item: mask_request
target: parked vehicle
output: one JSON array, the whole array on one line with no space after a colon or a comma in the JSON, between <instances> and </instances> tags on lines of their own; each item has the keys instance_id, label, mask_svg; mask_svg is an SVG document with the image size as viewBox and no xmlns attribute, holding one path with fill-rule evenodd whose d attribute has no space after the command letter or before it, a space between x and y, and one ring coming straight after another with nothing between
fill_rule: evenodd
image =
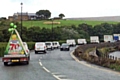
<instances>
[{"instance_id":1,"label":"parked vehicle","mask_svg":"<svg viewBox=\"0 0 120 80\"><path fill-rule=\"evenodd\" d=\"M66 43L70 45L68 46L76 46L76 44L75 39L68 39L67 38Z\"/></svg>"},{"instance_id":2,"label":"parked vehicle","mask_svg":"<svg viewBox=\"0 0 120 80\"><path fill-rule=\"evenodd\" d=\"M99 37L97 36L90 36L90 42L93 43L99 43Z\"/></svg>"},{"instance_id":3,"label":"parked vehicle","mask_svg":"<svg viewBox=\"0 0 120 80\"><path fill-rule=\"evenodd\" d=\"M77 41L79 45L87 44L87 43L86 39L78 39Z\"/></svg>"},{"instance_id":4,"label":"parked vehicle","mask_svg":"<svg viewBox=\"0 0 120 80\"><path fill-rule=\"evenodd\" d=\"M45 42L47 49L49 49L53 50L54 49L53 42Z\"/></svg>"},{"instance_id":5,"label":"parked vehicle","mask_svg":"<svg viewBox=\"0 0 120 80\"><path fill-rule=\"evenodd\" d=\"M58 41L53 41L53 45L54 49L56 48L60 48L60 45Z\"/></svg>"},{"instance_id":6,"label":"parked vehicle","mask_svg":"<svg viewBox=\"0 0 120 80\"><path fill-rule=\"evenodd\" d=\"M104 42L109 42L113 41L113 35L104 35Z\"/></svg>"},{"instance_id":7,"label":"parked vehicle","mask_svg":"<svg viewBox=\"0 0 120 80\"><path fill-rule=\"evenodd\" d=\"M17 30L15 28L12 32L10 39L7 46L3 57L2 60L3 61L5 66L9 65L11 63L26 62L24 63L29 64L30 56L29 51L26 51L29 49L26 48L26 44L23 43L21 39Z\"/></svg>"},{"instance_id":8,"label":"parked vehicle","mask_svg":"<svg viewBox=\"0 0 120 80\"><path fill-rule=\"evenodd\" d=\"M45 42L36 42L35 45L35 54L39 52L43 52L46 53L47 48Z\"/></svg>"},{"instance_id":9,"label":"parked vehicle","mask_svg":"<svg viewBox=\"0 0 120 80\"><path fill-rule=\"evenodd\" d=\"M62 43L61 47L60 48L61 51L65 50L69 51L70 49L70 48L69 44L65 43Z\"/></svg>"}]
</instances>

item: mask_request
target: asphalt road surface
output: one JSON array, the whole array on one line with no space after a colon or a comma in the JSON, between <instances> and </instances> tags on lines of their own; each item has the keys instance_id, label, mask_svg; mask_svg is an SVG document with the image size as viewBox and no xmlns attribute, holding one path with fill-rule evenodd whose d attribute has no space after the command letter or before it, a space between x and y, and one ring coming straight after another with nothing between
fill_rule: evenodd
<instances>
[{"instance_id":1,"label":"asphalt road surface","mask_svg":"<svg viewBox=\"0 0 120 80\"><path fill-rule=\"evenodd\" d=\"M108 69L103 68L96 66L88 64L82 61L78 61L78 60L73 58L76 58L70 54L75 48L76 47L71 47L70 51L60 51L60 49L56 49L51 51L52 50L47 51L47 53L45 54L35 54L34 51L31 51L31 58L30 63L29 65L21 64L12 64L9 66L4 66L1 60L0 63L0 80L119 80L120 78L120 74L119 72L115 72Z\"/></svg>"}]
</instances>

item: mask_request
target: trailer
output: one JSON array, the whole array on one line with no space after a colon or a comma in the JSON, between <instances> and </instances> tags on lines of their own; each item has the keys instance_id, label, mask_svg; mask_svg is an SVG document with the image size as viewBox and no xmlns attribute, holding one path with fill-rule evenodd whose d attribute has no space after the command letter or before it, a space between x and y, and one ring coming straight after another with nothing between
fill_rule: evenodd
<instances>
[{"instance_id":1,"label":"trailer","mask_svg":"<svg viewBox=\"0 0 120 80\"><path fill-rule=\"evenodd\" d=\"M93 43L99 43L99 37L97 36L90 36L90 42Z\"/></svg>"},{"instance_id":2,"label":"trailer","mask_svg":"<svg viewBox=\"0 0 120 80\"><path fill-rule=\"evenodd\" d=\"M68 39L67 38L66 43L70 45L68 46L76 46L76 43L75 39Z\"/></svg>"},{"instance_id":3,"label":"trailer","mask_svg":"<svg viewBox=\"0 0 120 80\"><path fill-rule=\"evenodd\" d=\"M11 63L14 63L23 62L27 64L29 64L30 56L30 55L29 51L28 51L23 43L17 30L15 29L16 27L12 22L11 25L13 27L15 27L11 29L10 27L9 31L11 32L11 35L5 50L4 55L2 59L2 61L6 67L8 65Z\"/></svg>"},{"instance_id":4,"label":"trailer","mask_svg":"<svg viewBox=\"0 0 120 80\"><path fill-rule=\"evenodd\" d=\"M87 43L86 39L78 39L77 41L78 45L80 45L87 44Z\"/></svg>"},{"instance_id":5,"label":"trailer","mask_svg":"<svg viewBox=\"0 0 120 80\"><path fill-rule=\"evenodd\" d=\"M113 38L115 41L119 41L120 39L120 34L113 34Z\"/></svg>"},{"instance_id":6,"label":"trailer","mask_svg":"<svg viewBox=\"0 0 120 80\"><path fill-rule=\"evenodd\" d=\"M104 35L104 42L109 42L113 41L113 35Z\"/></svg>"}]
</instances>

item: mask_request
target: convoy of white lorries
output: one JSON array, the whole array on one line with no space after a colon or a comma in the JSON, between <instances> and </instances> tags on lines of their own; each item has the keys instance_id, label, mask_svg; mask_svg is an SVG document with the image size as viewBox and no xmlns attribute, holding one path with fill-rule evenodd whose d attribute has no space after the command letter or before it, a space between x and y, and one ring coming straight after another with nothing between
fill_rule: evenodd
<instances>
[{"instance_id":1,"label":"convoy of white lorries","mask_svg":"<svg viewBox=\"0 0 120 80\"><path fill-rule=\"evenodd\" d=\"M104 42L115 42L120 40L120 34L106 35L103 36ZM79 39L77 39L77 41L75 41L75 39L68 39L66 40L66 43L70 44L70 45L75 45L78 44L78 45L87 44L87 40L85 38L79 38ZM99 36L90 36L90 43L100 43ZM77 42L77 43L76 43Z\"/></svg>"}]
</instances>

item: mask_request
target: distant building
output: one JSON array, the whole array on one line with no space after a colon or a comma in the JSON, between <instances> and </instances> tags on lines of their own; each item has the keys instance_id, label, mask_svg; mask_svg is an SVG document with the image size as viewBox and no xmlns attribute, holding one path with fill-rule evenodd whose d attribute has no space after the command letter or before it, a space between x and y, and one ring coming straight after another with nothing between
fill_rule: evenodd
<instances>
[{"instance_id":1,"label":"distant building","mask_svg":"<svg viewBox=\"0 0 120 80\"><path fill-rule=\"evenodd\" d=\"M8 16L8 20L13 21L13 19L14 21L13 16Z\"/></svg>"},{"instance_id":2,"label":"distant building","mask_svg":"<svg viewBox=\"0 0 120 80\"><path fill-rule=\"evenodd\" d=\"M62 19L59 17L55 17L52 19L57 20Z\"/></svg>"},{"instance_id":3,"label":"distant building","mask_svg":"<svg viewBox=\"0 0 120 80\"><path fill-rule=\"evenodd\" d=\"M23 11L22 15L22 19L23 21L32 20L36 20L37 16L35 13L26 13L28 12L24 13ZM11 21L15 21L13 20L18 21L22 20L21 19L21 13L17 12L18 13L14 13L13 16L9 16L8 19Z\"/></svg>"},{"instance_id":4,"label":"distant building","mask_svg":"<svg viewBox=\"0 0 120 80\"><path fill-rule=\"evenodd\" d=\"M30 20L36 20L37 19L37 15L34 13L28 13L29 19Z\"/></svg>"}]
</instances>

